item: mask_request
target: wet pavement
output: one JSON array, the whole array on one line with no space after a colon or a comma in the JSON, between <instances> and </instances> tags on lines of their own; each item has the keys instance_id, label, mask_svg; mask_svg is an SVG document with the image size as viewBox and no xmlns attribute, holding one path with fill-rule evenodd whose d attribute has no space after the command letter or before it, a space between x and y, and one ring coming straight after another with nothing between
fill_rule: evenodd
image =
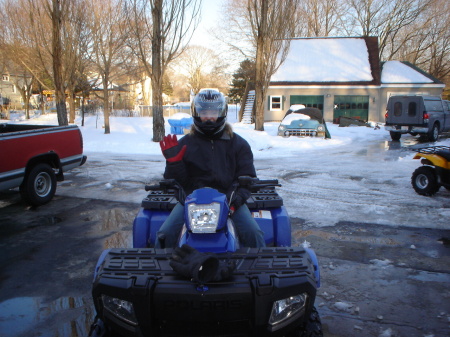
<instances>
[{"instance_id":1,"label":"wet pavement","mask_svg":"<svg viewBox=\"0 0 450 337\"><path fill-rule=\"evenodd\" d=\"M130 246L132 221L138 205L98 200L61 197L56 196L51 203L35 209L25 206L15 194L0 197L1 212L0 217L0 298L0 336L50 336L55 337L72 336L86 336L95 314L90 293L94 268L98 257L104 248Z\"/></svg>"},{"instance_id":2,"label":"wet pavement","mask_svg":"<svg viewBox=\"0 0 450 337\"><path fill-rule=\"evenodd\" d=\"M322 319L325 336L448 336L450 320L450 230L395 228L373 225L344 222L336 226L317 228L306 226L304 219L292 218L294 245L309 243L317 252L321 268L322 286L319 291L316 305ZM1 197L0 233L0 336L40 336L63 337L86 336L95 313L90 294L93 271L98 257L104 248L131 246L131 224L138 205L130 203L57 196L50 204L34 209L26 207L15 194Z\"/></svg>"}]
</instances>

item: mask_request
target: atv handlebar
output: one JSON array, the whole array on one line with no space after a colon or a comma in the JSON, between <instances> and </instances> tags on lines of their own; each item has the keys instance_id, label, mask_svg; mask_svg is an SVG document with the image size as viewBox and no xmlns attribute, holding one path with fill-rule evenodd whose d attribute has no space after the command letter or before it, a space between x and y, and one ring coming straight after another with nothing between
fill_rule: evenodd
<instances>
[{"instance_id":1,"label":"atv handlebar","mask_svg":"<svg viewBox=\"0 0 450 337\"><path fill-rule=\"evenodd\" d=\"M163 179L165 180L161 180L158 185L145 185L145 191L150 191L165 190L165 191L169 189L182 189L181 187L175 179Z\"/></svg>"},{"instance_id":2,"label":"atv handlebar","mask_svg":"<svg viewBox=\"0 0 450 337\"><path fill-rule=\"evenodd\" d=\"M238 178L238 182L239 186L247 188L252 192L256 192L264 188L269 187L280 187L281 185L279 183L277 179L261 180L259 178L255 178L247 176L242 176Z\"/></svg>"}]
</instances>

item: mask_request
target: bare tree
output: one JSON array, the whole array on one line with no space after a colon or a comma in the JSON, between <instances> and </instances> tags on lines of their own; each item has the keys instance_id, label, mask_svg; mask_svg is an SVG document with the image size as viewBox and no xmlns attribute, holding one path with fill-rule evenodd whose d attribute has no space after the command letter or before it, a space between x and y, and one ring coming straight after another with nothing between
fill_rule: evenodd
<instances>
[{"instance_id":1,"label":"bare tree","mask_svg":"<svg viewBox=\"0 0 450 337\"><path fill-rule=\"evenodd\" d=\"M52 65L52 60L50 51L51 47L51 24L49 16L44 14L43 6L39 6L35 0L20 0L16 1L8 0L4 0L1 4L1 8L0 12L2 24L0 28L1 35L0 42L1 49L7 52L9 68L13 68L22 73L26 73L38 83L40 88L52 89L52 83L48 83L45 79L51 78L52 73L51 69ZM23 20L24 14L30 16L31 20ZM40 108L44 111L44 105Z\"/></svg>"},{"instance_id":2,"label":"bare tree","mask_svg":"<svg viewBox=\"0 0 450 337\"><path fill-rule=\"evenodd\" d=\"M4 0L2 4L4 8L3 26L4 38L1 43L10 51L12 60L29 72L39 84L39 87L47 89L55 89L55 99L59 125L68 125L66 105L66 90L70 91L69 100L71 109L70 122L74 121L73 89L75 85L74 79L79 65L81 39L87 37L80 29L85 8L85 0L62 1L58 0ZM53 83L47 83L47 78L51 78ZM29 20L24 20L24 15Z\"/></svg>"},{"instance_id":3,"label":"bare tree","mask_svg":"<svg viewBox=\"0 0 450 337\"><path fill-rule=\"evenodd\" d=\"M53 78L55 89L55 97L58 121L58 125L68 125L65 91L63 68L63 46L61 37L63 21L63 18L67 11L67 4L70 2L58 0L52 0L51 7L49 3L46 4L47 10L51 17L52 27L52 44Z\"/></svg>"},{"instance_id":4,"label":"bare tree","mask_svg":"<svg viewBox=\"0 0 450 337\"><path fill-rule=\"evenodd\" d=\"M125 51L127 33L125 29L125 19L122 0L98 0L90 4L89 11L90 18L88 20L89 31L92 37L92 50L91 59L93 66L93 70L101 80L102 94L101 98L104 103L104 120L105 134L110 134L110 120L109 120L111 108L110 101L110 94L115 76L119 76L127 60L128 55Z\"/></svg>"},{"instance_id":5,"label":"bare tree","mask_svg":"<svg viewBox=\"0 0 450 337\"><path fill-rule=\"evenodd\" d=\"M450 7L450 2L443 0L431 0L429 5L416 19L413 23L402 29L388 42L384 59L387 60L394 58L408 61L425 70L432 75L444 81L450 75L450 18L448 14Z\"/></svg>"},{"instance_id":6,"label":"bare tree","mask_svg":"<svg viewBox=\"0 0 450 337\"><path fill-rule=\"evenodd\" d=\"M151 79L152 84L153 114L153 141L157 142L163 139L165 132L164 126L162 93L163 89L163 77L168 65L184 50L191 37L197 25L200 9L201 0L133 0L126 10L130 27L130 37L129 46L137 56L146 73Z\"/></svg>"},{"instance_id":7,"label":"bare tree","mask_svg":"<svg viewBox=\"0 0 450 337\"><path fill-rule=\"evenodd\" d=\"M300 37L304 36L309 37L321 37L328 36L338 28L339 20L343 13L343 5L342 1L336 0L305 0L300 2L299 9L299 18L297 21L297 28L296 37Z\"/></svg>"},{"instance_id":8,"label":"bare tree","mask_svg":"<svg viewBox=\"0 0 450 337\"><path fill-rule=\"evenodd\" d=\"M297 10L298 2L294 0L277 1L275 0L247 0L246 13L246 17L250 22L252 34L256 47L256 79L255 83L256 103L256 107L255 130L264 131L264 110L265 98L270 79L285 59L289 50L290 42L290 38L294 37L295 29L295 25L287 24L295 21L295 17Z\"/></svg>"},{"instance_id":9,"label":"bare tree","mask_svg":"<svg viewBox=\"0 0 450 337\"><path fill-rule=\"evenodd\" d=\"M201 46L189 46L175 62L173 68L184 75L185 82L194 93L198 93L201 88L210 87L218 87L222 92L227 85L229 77L226 72L228 65L224 60L211 49Z\"/></svg>"},{"instance_id":10,"label":"bare tree","mask_svg":"<svg viewBox=\"0 0 450 337\"><path fill-rule=\"evenodd\" d=\"M418 17L430 4L430 0L348 0L349 9L348 14L352 19L347 22L347 28L350 34L354 33L358 35L367 36L379 36L379 48L381 57L384 55L386 47L390 40L395 40L399 33L402 29L411 25Z\"/></svg>"}]
</instances>

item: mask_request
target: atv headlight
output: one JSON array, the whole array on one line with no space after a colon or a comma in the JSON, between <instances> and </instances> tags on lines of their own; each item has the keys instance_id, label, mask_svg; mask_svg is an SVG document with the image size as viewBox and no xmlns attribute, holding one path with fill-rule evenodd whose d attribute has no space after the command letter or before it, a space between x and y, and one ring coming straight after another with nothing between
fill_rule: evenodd
<instances>
[{"instance_id":1,"label":"atv headlight","mask_svg":"<svg viewBox=\"0 0 450 337\"><path fill-rule=\"evenodd\" d=\"M293 296L273 302L273 305L270 318L268 323L273 326L277 325L293 317L297 318L296 316L300 315L304 311L306 304L308 295L305 293Z\"/></svg>"},{"instance_id":2,"label":"atv headlight","mask_svg":"<svg viewBox=\"0 0 450 337\"><path fill-rule=\"evenodd\" d=\"M131 302L117 298L112 297L103 294L102 297L103 304L105 309L118 318L128 323L134 325L138 325L137 320L135 316L133 305Z\"/></svg>"},{"instance_id":3,"label":"atv headlight","mask_svg":"<svg viewBox=\"0 0 450 337\"><path fill-rule=\"evenodd\" d=\"M190 224L190 228L193 233L215 233L217 228L219 219L220 211L220 203L212 203L210 204L188 204L188 219Z\"/></svg>"}]
</instances>

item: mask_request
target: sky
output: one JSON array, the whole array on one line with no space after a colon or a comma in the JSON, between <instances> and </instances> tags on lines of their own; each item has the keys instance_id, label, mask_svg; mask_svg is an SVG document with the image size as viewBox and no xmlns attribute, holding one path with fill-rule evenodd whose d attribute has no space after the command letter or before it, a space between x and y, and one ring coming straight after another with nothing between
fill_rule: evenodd
<instances>
[{"instance_id":1,"label":"sky","mask_svg":"<svg viewBox=\"0 0 450 337\"><path fill-rule=\"evenodd\" d=\"M222 9L222 6L225 0L203 0L202 3L201 16L201 20L190 42L190 45L202 45L200 46L211 48L211 36L210 32L216 28L217 23L220 18L220 13Z\"/></svg>"},{"instance_id":2,"label":"sky","mask_svg":"<svg viewBox=\"0 0 450 337\"><path fill-rule=\"evenodd\" d=\"M382 125L369 127L340 127L335 124L327 123L332 139L284 137L277 136L278 122L264 123L264 131L254 131L254 124L237 123L237 106L230 105L228 121L236 132L249 142L254 156L257 175L263 179L279 178L283 186L278 189L291 216L304 219L305 225L315 227L336 225L343 221L378 224L388 226L399 226L437 228L449 229L450 208L448 203L450 192L442 188L435 197L424 197L415 193L411 185L411 175L421 162L413 159L414 151L403 150L401 146L421 146L413 136L402 136L402 143L392 142L388 133ZM82 127L79 116L76 121L83 135L84 152L88 157L87 164L66 174L66 181L59 183L57 193L89 198L93 197L108 200L140 203L144 196L143 185L150 182L154 183L162 178L165 162L158 143L152 142L152 117L110 117L111 134L105 135L103 127L103 118L101 114L87 117ZM35 117L30 121L16 119L12 123L25 123L57 125L56 113ZM80 175L89 182L84 187L75 191L71 187L71 180ZM104 167L102 171L90 168L89 161L101 161ZM450 146L450 139L443 137L438 144ZM169 117L165 119L166 134L170 133ZM135 190L123 186L132 182ZM118 159L124 166L118 168ZM109 182L105 184L105 176Z\"/></svg>"}]
</instances>

